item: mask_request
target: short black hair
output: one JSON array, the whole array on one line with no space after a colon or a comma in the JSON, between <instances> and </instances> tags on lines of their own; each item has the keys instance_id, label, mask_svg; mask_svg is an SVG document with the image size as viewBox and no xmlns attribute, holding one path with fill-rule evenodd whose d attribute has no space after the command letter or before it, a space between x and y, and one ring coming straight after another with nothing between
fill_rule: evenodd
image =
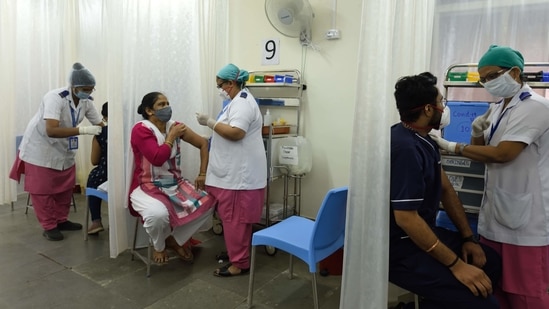
<instances>
[{"instance_id":1,"label":"short black hair","mask_svg":"<svg viewBox=\"0 0 549 309\"><path fill-rule=\"evenodd\" d=\"M105 102L102 106L102 108L101 113L103 117L108 117L108 102Z\"/></svg>"},{"instance_id":2,"label":"short black hair","mask_svg":"<svg viewBox=\"0 0 549 309\"><path fill-rule=\"evenodd\" d=\"M421 110L414 110L426 104L435 104L438 94L438 90L436 86L437 78L429 72L423 72L423 74L401 77L395 85L395 89L394 96L396 100L396 105L402 121L412 122L418 120Z\"/></svg>"}]
</instances>

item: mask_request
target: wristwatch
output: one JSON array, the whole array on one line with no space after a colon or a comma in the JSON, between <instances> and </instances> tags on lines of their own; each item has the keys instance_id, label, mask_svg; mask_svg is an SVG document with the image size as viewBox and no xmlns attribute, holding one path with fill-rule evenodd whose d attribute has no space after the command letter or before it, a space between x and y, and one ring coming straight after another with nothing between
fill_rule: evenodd
<instances>
[{"instance_id":1,"label":"wristwatch","mask_svg":"<svg viewBox=\"0 0 549 309\"><path fill-rule=\"evenodd\" d=\"M471 235L471 236L463 238L462 241L463 243L467 242L471 242L475 244L479 244L479 240L478 236L474 235Z\"/></svg>"}]
</instances>

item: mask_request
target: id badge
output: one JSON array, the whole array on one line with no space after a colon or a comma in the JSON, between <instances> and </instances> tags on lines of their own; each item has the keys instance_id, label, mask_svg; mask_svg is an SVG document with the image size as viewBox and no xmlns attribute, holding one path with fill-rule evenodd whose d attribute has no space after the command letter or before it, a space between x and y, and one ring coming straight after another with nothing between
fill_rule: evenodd
<instances>
[{"instance_id":1,"label":"id badge","mask_svg":"<svg viewBox=\"0 0 549 309\"><path fill-rule=\"evenodd\" d=\"M77 136L73 136L68 138L69 150L74 150L78 149L78 138Z\"/></svg>"}]
</instances>

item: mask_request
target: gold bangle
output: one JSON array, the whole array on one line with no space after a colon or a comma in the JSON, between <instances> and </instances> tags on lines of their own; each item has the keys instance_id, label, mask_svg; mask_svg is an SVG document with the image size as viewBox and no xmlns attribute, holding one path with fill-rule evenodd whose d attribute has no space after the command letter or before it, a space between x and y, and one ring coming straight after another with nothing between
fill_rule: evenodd
<instances>
[{"instance_id":1,"label":"gold bangle","mask_svg":"<svg viewBox=\"0 0 549 309\"><path fill-rule=\"evenodd\" d=\"M206 173L199 173L198 177L199 176L206 176Z\"/></svg>"},{"instance_id":2,"label":"gold bangle","mask_svg":"<svg viewBox=\"0 0 549 309\"><path fill-rule=\"evenodd\" d=\"M434 250L435 247L440 243L438 238L435 243L428 249L425 251L428 253Z\"/></svg>"},{"instance_id":3,"label":"gold bangle","mask_svg":"<svg viewBox=\"0 0 549 309\"><path fill-rule=\"evenodd\" d=\"M171 147L173 147L173 143L168 141L163 142Z\"/></svg>"}]
</instances>

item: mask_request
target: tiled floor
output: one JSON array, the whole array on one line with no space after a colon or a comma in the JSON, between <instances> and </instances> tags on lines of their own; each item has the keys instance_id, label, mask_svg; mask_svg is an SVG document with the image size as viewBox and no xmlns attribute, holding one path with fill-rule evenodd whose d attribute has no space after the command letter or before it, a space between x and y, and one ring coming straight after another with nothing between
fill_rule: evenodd
<instances>
[{"instance_id":1,"label":"tiled floor","mask_svg":"<svg viewBox=\"0 0 549 309\"><path fill-rule=\"evenodd\" d=\"M26 194L22 194L12 210L10 205L0 205L0 308L208 308L246 308L249 275L221 279L211 274L219 265L214 256L224 249L222 236L214 235L211 231L195 235L203 242L195 252L195 261L192 265L176 259L163 266L152 266L151 277L147 279L145 265L139 260L132 261L128 250L115 259L109 258L108 232L104 232L84 242L83 231L64 232L64 241L54 242L45 239L32 209L25 216ZM288 255L280 251L269 257L261 247L257 251L254 302L254 308L265 309L273 308L296 309L313 308L313 303L310 277L306 264L294 258L294 279L288 280ZM318 276L318 284L320 309L339 308L341 276ZM76 193L77 213L72 208L69 220L83 223L85 216L85 197ZM107 222L107 207L103 206L103 222Z\"/></svg>"}]
</instances>

